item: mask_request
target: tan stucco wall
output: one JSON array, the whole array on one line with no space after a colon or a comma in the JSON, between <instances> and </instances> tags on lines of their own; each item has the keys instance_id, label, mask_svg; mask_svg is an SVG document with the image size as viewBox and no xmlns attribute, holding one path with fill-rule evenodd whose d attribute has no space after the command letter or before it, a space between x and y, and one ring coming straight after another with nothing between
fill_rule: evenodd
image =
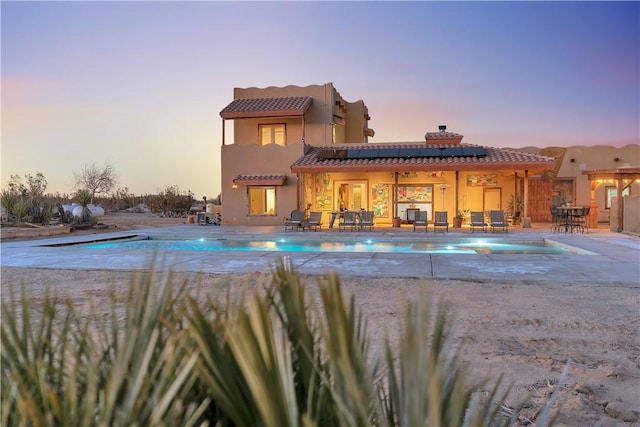
<instances>
[{"instance_id":1,"label":"tan stucco wall","mask_svg":"<svg viewBox=\"0 0 640 427\"><path fill-rule=\"evenodd\" d=\"M286 146L281 146L273 144L261 147L256 145L230 145L222 146L222 158L226 160L222 164L222 212L223 224L235 225L239 224L252 225L282 225L284 217L288 217L292 209L296 209L296 174L291 174L289 166L303 154L303 145L300 141ZM276 201L277 209L276 216L254 216L248 215L247 196L247 187L240 185L233 189L233 179L242 174L248 175L255 174L284 174L288 176L285 185L276 187Z\"/></svg>"},{"instance_id":2,"label":"tan stucco wall","mask_svg":"<svg viewBox=\"0 0 640 427\"><path fill-rule=\"evenodd\" d=\"M556 179L569 178L575 178L575 199L573 203L577 205L590 205L591 185L587 175L583 175L582 171L605 169L614 169L625 166L640 166L640 144L631 144L621 147L615 147L606 145L586 146L576 146L566 147L564 157L557 175ZM595 192L595 202L598 214L598 222L609 222L610 210L605 208L605 186L614 184L606 184L598 187ZM633 183L630 190L632 195L640 195L640 183ZM531 153L538 153L542 150L537 147L526 147L519 150ZM620 160L615 161L616 157Z\"/></svg>"},{"instance_id":3,"label":"tan stucco wall","mask_svg":"<svg viewBox=\"0 0 640 427\"><path fill-rule=\"evenodd\" d=\"M363 101L346 102L334 88L332 82L322 85L311 85L303 87L292 85L284 87L250 88L234 88L234 99L243 99L275 97L309 96L313 98L312 102L304 117L304 137L307 144L314 146L332 145L333 135L332 123L334 114L344 118L345 125L335 125L335 144L350 143L362 143L367 141L362 131L367 125L368 111ZM258 144L258 139L257 125L267 123L286 123L287 143L301 141L302 135L302 117L296 117L283 119L274 118L256 119L242 119L234 120L234 141L226 141L225 144ZM345 107L346 111L338 106L337 101Z\"/></svg>"},{"instance_id":4,"label":"tan stucco wall","mask_svg":"<svg viewBox=\"0 0 640 427\"><path fill-rule=\"evenodd\" d=\"M640 235L640 196L636 195L637 196L626 196L624 201L623 224L623 231L631 234Z\"/></svg>"},{"instance_id":5,"label":"tan stucco wall","mask_svg":"<svg viewBox=\"0 0 640 427\"><path fill-rule=\"evenodd\" d=\"M282 225L284 217L289 216L291 210L304 208L301 182L299 198L297 194L296 175L290 172L291 165L304 154L303 135L305 144L313 146L328 146L332 144L334 131L332 123L334 114L344 118L345 125L335 125L335 143L355 142L360 143L366 142L363 130L367 125L368 113L363 101L346 102L330 83L322 85L312 85L304 87L295 86L258 88L234 88L234 99L305 96L312 96L312 102L304 116L304 136L302 117L239 119L233 121L234 141L228 141L221 147L223 224L268 225ZM246 194L246 187L233 188L233 178L242 175L286 174L288 178L285 185L276 187L277 216L252 216L247 214L248 210ZM274 144L259 146L258 124L284 123L286 127L286 146L278 146Z\"/></svg>"},{"instance_id":6,"label":"tan stucco wall","mask_svg":"<svg viewBox=\"0 0 640 427\"><path fill-rule=\"evenodd\" d=\"M433 185L433 211L446 210L449 214L449 220L452 221L456 212L455 208L456 192L455 172L419 172L410 177L400 176L398 180L398 185ZM497 173L497 187L485 187L467 186L467 175L487 174L487 171L467 171L459 174L458 189L458 209L470 211L483 211L484 188L501 189L501 208L506 211L510 198L514 193L514 176ZM331 196L333 204L330 209L320 209L315 202L314 186L315 174L306 174L302 177L306 182L305 202L311 201L311 210L322 210L328 214L334 209L338 209L335 192L336 190L335 181L367 181L367 209L372 209L371 202L371 192L374 185L379 184L389 184L391 193L394 182L393 172L379 172L377 173L328 173L326 177L331 183ZM388 218L376 218L376 222L380 224L391 224L393 209L391 204ZM440 187L444 183L446 187L444 201L444 210L442 203L442 192Z\"/></svg>"}]
</instances>

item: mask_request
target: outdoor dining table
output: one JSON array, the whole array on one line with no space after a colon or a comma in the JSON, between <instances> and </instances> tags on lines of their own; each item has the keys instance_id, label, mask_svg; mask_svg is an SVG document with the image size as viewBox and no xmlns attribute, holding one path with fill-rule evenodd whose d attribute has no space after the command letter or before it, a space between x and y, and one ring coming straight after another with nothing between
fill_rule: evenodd
<instances>
[{"instance_id":1,"label":"outdoor dining table","mask_svg":"<svg viewBox=\"0 0 640 427\"><path fill-rule=\"evenodd\" d=\"M579 225L579 220L582 216L583 208L582 206L573 206L569 207L560 207L559 210L561 216L567 219L565 223L564 222L565 232L572 233L579 230L578 223Z\"/></svg>"}]
</instances>

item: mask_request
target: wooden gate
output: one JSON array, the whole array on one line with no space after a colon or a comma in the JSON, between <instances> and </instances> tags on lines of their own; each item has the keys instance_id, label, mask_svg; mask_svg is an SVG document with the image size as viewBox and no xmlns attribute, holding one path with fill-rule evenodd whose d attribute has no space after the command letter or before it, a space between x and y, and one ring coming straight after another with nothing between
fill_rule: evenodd
<instances>
[{"instance_id":1,"label":"wooden gate","mask_svg":"<svg viewBox=\"0 0 640 427\"><path fill-rule=\"evenodd\" d=\"M552 179L536 178L528 178L528 214L532 222L551 222L551 216L550 209L552 205Z\"/></svg>"}]
</instances>

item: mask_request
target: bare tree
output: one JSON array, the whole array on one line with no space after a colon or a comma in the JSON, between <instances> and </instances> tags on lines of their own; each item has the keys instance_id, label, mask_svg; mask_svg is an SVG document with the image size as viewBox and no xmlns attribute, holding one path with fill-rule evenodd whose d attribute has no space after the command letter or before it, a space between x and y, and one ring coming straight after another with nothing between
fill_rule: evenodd
<instances>
[{"instance_id":1,"label":"bare tree","mask_svg":"<svg viewBox=\"0 0 640 427\"><path fill-rule=\"evenodd\" d=\"M89 191L91 195L91 204L94 200L95 194L110 192L117 182L116 177L115 170L112 165L107 163L101 170L94 164L84 164L79 173L74 172L75 185L76 189Z\"/></svg>"}]
</instances>

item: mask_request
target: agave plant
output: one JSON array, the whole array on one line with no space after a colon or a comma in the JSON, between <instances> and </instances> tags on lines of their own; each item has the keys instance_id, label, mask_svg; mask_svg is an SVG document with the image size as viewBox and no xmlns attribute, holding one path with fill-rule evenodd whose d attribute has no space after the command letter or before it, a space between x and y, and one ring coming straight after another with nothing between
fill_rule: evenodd
<instances>
[{"instance_id":1,"label":"agave plant","mask_svg":"<svg viewBox=\"0 0 640 427\"><path fill-rule=\"evenodd\" d=\"M397 345L387 341L384 357L371 356L365 318L359 313L354 297L345 296L336 275L319 281L320 301L315 301L302 279L291 267L279 261L270 279L250 295L247 290L237 298L216 299L211 293L204 299L185 293L187 283L168 273L158 288L153 271L132 280L125 300L124 321L115 290L112 294L112 308L106 322L98 322L93 309L81 314L69 300L62 305L56 295L45 295L40 308L31 307L24 287L21 295L3 296L2 306L0 383L0 423L4 426L40 425L47 426L160 425L273 426L499 426L516 425L521 404L505 415L502 404L508 393L498 394L498 384L481 400L479 396L480 385L469 384L450 341L451 323L442 304L434 311L427 293L408 305ZM538 426L548 425L548 408L544 408Z\"/></svg>"},{"instance_id":2,"label":"agave plant","mask_svg":"<svg viewBox=\"0 0 640 427\"><path fill-rule=\"evenodd\" d=\"M93 309L85 316L80 315L69 300L61 307L60 300L53 295L45 295L40 311L31 306L24 287L20 296L13 295L2 303L3 322L1 328L1 425L6 426L39 425L46 426L161 425L193 425L202 415L209 402L202 398L199 407L184 403L180 396L182 390L190 388L194 379L191 374L198 357L197 353L188 353L189 347L182 344L185 336L177 332L175 325L171 279L165 281L157 295L152 291L152 279L147 276L140 281L132 281L127 301L125 325L118 323L121 315L115 308L115 294L110 323L93 324ZM38 310L43 313L36 317Z\"/></svg>"}]
</instances>

